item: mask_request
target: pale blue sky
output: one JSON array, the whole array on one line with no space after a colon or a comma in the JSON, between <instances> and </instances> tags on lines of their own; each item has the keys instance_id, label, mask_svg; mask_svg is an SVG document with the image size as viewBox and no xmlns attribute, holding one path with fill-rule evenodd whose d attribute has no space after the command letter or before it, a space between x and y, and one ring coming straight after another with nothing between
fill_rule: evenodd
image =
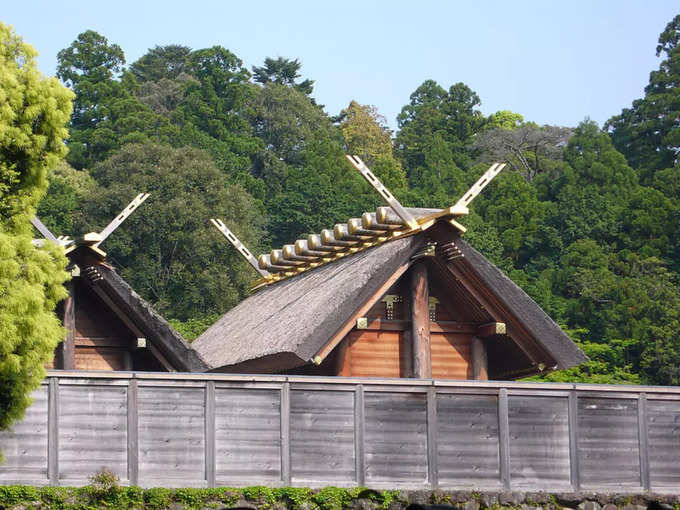
<instances>
[{"instance_id":1,"label":"pale blue sky","mask_svg":"<svg viewBox=\"0 0 680 510\"><path fill-rule=\"evenodd\" d=\"M306 1L237 2L194 0L88 2L60 1L4 1L0 16L40 52L39 63L43 73L54 75L57 52L71 43L83 30L94 29L122 47L130 64L155 45L182 44L196 49L222 44L242 59L248 68L261 64L266 56L297 58L303 63L303 77L316 80L314 96L333 115L354 99L364 104L375 104L394 129L398 112L421 82L432 78L445 88L462 80L480 95L484 114L507 108L541 124L574 125L588 116L600 124L642 95L651 70L659 67L654 48L659 34L680 9L677 0L633 1L628 0L514 1L344 1L340 2Z\"/></svg>"}]
</instances>

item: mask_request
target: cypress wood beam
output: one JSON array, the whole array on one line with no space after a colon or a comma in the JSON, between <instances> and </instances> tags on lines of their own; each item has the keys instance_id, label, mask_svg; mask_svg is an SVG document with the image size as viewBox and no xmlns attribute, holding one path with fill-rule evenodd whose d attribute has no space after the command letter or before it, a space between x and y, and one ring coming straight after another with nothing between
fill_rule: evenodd
<instances>
[{"instance_id":1,"label":"cypress wood beam","mask_svg":"<svg viewBox=\"0 0 680 510\"><path fill-rule=\"evenodd\" d=\"M473 371L473 380L488 380L488 364L486 347L483 339L475 336L471 338L471 347Z\"/></svg>"},{"instance_id":2,"label":"cypress wood beam","mask_svg":"<svg viewBox=\"0 0 680 510\"><path fill-rule=\"evenodd\" d=\"M484 338L490 337L496 335L505 335L507 332L506 324L503 322L490 322L492 323L485 324L478 327L477 332L477 336Z\"/></svg>"},{"instance_id":3,"label":"cypress wood beam","mask_svg":"<svg viewBox=\"0 0 680 510\"><path fill-rule=\"evenodd\" d=\"M62 368L66 370L75 370L75 292L73 281L69 281L66 285L68 296L64 303L64 314L63 325L66 330L66 334L63 343L61 351L61 360Z\"/></svg>"},{"instance_id":4,"label":"cypress wood beam","mask_svg":"<svg viewBox=\"0 0 680 510\"><path fill-rule=\"evenodd\" d=\"M412 266L410 273L411 295L411 332L413 360L413 377L418 378L431 378L432 374L430 340L429 297L427 266L423 261L417 261Z\"/></svg>"}]
</instances>

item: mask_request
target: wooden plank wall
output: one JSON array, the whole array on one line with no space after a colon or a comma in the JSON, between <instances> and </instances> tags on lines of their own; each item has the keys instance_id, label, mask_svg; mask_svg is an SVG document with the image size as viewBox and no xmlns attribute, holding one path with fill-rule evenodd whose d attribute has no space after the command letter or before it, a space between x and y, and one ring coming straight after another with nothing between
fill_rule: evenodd
<instances>
[{"instance_id":1,"label":"wooden plank wall","mask_svg":"<svg viewBox=\"0 0 680 510\"><path fill-rule=\"evenodd\" d=\"M205 480L205 386L198 383L189 383L169 386L165 384L148 386L140 384L138 399L138 440L139 478L149 485L162 485L191 487L203 485Z\"/></svg>"},{"instance_id":2,"label":"wooden plank wall","mask_svg":"<svg viewBox=\"0 0 680 510\"><path fill-rule=\"evenodd\" d=\"M95 293L80 282L75 287L76 291L75 320L75 368L79 370L131 370L130 349L134 336L114 313L101 300Z\"/></svg>"},{"instance_id":3,"label":"wooden plank wall","mask_svg":"<svg viewBox=\"0 0 680 510\"><path fill-rule=\"evenodd\" d=\"M367 486L377 488L513 490L676 492L680 479L680 388L457 381L192 374L64 372L53 370L35 396L24 420L0 435L0 445L7 459L0 467L0 484L78 485L103 467L115 472L124 484L201 487L258 485L279 486Z\"/></svg>"},{"instance_id":4,"label":"wooden plank wall","mask_svg":"<svg viewBox=\"0 0 680 510\"><path fill-rule=\"evenodd\" d=\"M427 410L426 395L422 393L396 392L372 392L369 388L365 388L364 402L365 430L365 443L366 481L370 486L374 482L393 482L423 485L427 482L428 472L427 445Z\"/></svg>"},{"instance_id":5,"label":"wooden plank wall","mask_svg":"<svg viewBox=\"0 0 680 510\"><path fill-rule=\"evenodd\" d=\"M290 390L290 458L292 479L304 485L308 483L344 484L351 483L354 479L355 462L354 435L354 392L300 388Z\"/></svg>"},{"instance_id":6,"label":"wooden plank wall","mask_svg":"<svg viewBox=\"0 0 680 510\"><path fill-rule=\"evenodd\" d=\"M238 483L256 479L268 484L281 479L281 449L280 392L279 388L248 389L218 385L215 394L215 448L216 480L219 485L227 485L234 482Z\"/></svg>"},{"instance_id":7,"label":"wooden plank wall","mask_svg":"<svg viewBox=\"0 0 680 510\"><path fill-rule=\"evenodd\" d=\"M58 408L59 480L65 485L77 483L105 466L122 479L127 477L127 392L125 386L95 385L67 385L61 388L58 397ZM92 417L97 415L98 419L93 421Z\"/></svg>"},{"instance_id":8,"label":"wooden plank wall","mask_svg":"<svg viewBox=\"0 0 680 510\"><path fill-rule=\"evenodd\" d=\"M0 431L0 447L5 457L5 462L0 464L0 484L12 484L19 480L27 484L43 485L49 482L48 469L48 385L44 385L32 394L33 404L27 409L23 421L17 423L8 431Z\"/></svg>"}]
</instances>

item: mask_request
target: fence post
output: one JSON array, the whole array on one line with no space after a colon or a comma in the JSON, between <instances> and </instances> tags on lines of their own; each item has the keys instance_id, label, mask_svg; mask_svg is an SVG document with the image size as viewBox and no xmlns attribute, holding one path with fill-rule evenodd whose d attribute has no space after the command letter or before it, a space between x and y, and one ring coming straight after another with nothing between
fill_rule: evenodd
<instances>
[{"instance_id":1,"label":"fence post","mask_svg":"<svg viewBox=\"0 0 680 510\"><path fill-rule=\"evenodd\" d=\"M578 449L578 397L575 391L572 390L569 394L568 399L568 416L569 438L570 466L570 476L572 488L574 492L580 491L580 475Z\"/></svg>"},{"instance_id":2,"label":"fence post","mask_svg":"<svg viewBox=\"0 0 680 510\"><path fill-rule=\"evenodd\" d=\"M364 389L362 384L357 384L355 388L354 405L354 430L355 452L355 463L356 481L358 486L365 486L365 455L364 444L365 422Z\"/></svg>"},{"instance_id":3,"label":"fence post","mask_svg":"<svg viewBox=\"0 0 680 510\"><path fill-rule=\"evenodd\" d=\"M438 470L437 447L437 432L438 428L437 423L437 395L435 386L430 386L427 391L427 446L428 468L428 479L433 490L438 487Z\"/></svg>"},{"instance_id":4,"label":"fence post","mask_svg":"<svg viewBox=\"0 0 680 510\"><path fill-rule=\"evenodd\" d=\"M639 445L640 467L641 484L644 490L649 491L650 489L650 476L649 467L648 444L647 408L647 398L646 393L643 392L639 394L638 403L638 431Z\"/></svg>"},{"instance_id":5,"label":"fence post","mask_svg":"<svg viewBox=\"0 0 680 510\"><path fill-rule=\"evenodd\" d=\"M59 381L57 377L50 377L48 388L48 476L50 485L55 486L59 484L59 476L58 453L59 448L58 441L58 399Z\"/></svg>"},{"instance_id":6,"label":"fence post","mask_svg":"<svg viewBox=\"0 0 680 510\"><path fill-rule=\"evenodd\" d=\"M290 442L290 383L287 381L282 384L280 399L281 438L280 451L281 449L281 474L284 485L289 486L291 482Z\"/></svg>"},{"instance_id":7,"label":"fence post","mask_svg":"<svg viewBox=\"0 0 680 510\"><path fill-rule=\"evenodd\" d=\"M216 458L215 451L215 381L207 381L205 389L205 474L208 487L215 487L216 483L216 470L215 462Z\"/></svg>"},{"instance_id":8,"label":"fence post","mask_svg":"<svg viewBox=\"0 0 680 510\"><path fill-rule=\"evenodd\" d=\"M509 433L508 400L507 388L501 388L499 391L498 410L499 416L499 441L500 471L501 481L505 490L510 490L510 466L509 443L510 442Z\"/></svg>"},{"instance_id":9,"label":"fence post","mask_svg":"<svg viewBox=\"0 0 680 510\"><path fill-rule=\"evenodd\" d=\"M139 465L138 460L138 385L137 380L133 378L129 381L127 389L127 459L128 479L130 485L138 485L139 481L138 476Z\"/></svg>"}]
</instances>

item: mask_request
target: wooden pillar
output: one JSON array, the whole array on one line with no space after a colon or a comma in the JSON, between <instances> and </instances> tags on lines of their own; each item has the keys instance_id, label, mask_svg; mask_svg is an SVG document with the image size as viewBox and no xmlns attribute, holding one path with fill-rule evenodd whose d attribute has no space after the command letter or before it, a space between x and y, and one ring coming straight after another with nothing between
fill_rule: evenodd
<instances>
[{"instance_id":1,"label":"wooden pillar","mask_svg":"<svg viewBox=\"0 0 680 510\"><path fill-rule=\"evenodd\" d=\"M68 295L64 303L64 312L63 325L66 330L66 333L61 350L61 368L67 370L75 370L75 287L72 280L66 284Z\"/></svg>"},{"instance_id":2,"label":"wooden pillar","mask_svg":"<svg viewBox=\"0 0 680 510\"><path fill-rule=\"evenodd\" d=\"M473 380L488 380L488 365L486 347L483 339L474 336L471 340L471 347L473 371Z\"/></svg>"},{"instance_id":3,"label":"wooden pillar","mask_svg":"<svg viewBox=\"0 0 680 510\"><path fill-rule=\"evenodd\" d=\"M427 266L422 260L413 264L410 271L411 303L411 332L413 363L413 378L431 378L432 374L430 339L429 296Z\"/></svg>"}]
</instances>

